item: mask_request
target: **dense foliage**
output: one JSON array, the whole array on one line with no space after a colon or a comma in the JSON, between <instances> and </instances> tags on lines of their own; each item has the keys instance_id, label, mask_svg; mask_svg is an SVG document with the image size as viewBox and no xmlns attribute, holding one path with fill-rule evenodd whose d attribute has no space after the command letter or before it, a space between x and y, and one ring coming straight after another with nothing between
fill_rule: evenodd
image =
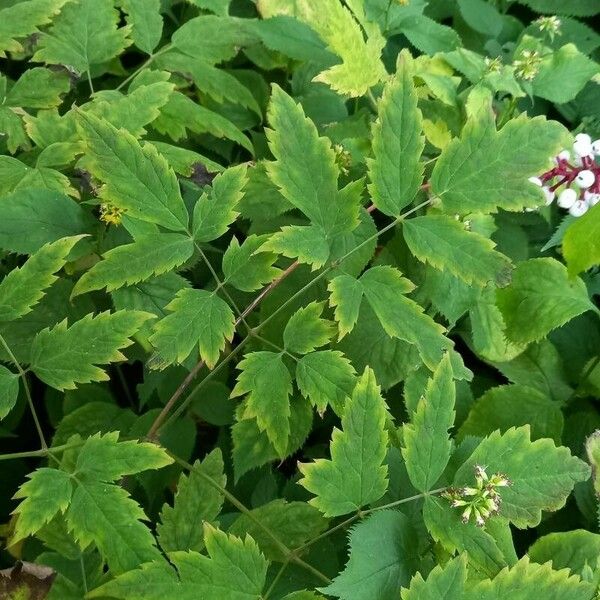
<instances>
[{"instance_id":1,"label":"dense foliage","mask_svg":"<svg viewBox=\"0 0 600 600\"><path fill-rule=\"evenodd\" d=\"M600 461L600 322L596 296L600 291L600 113L600 36L587 24L600 8L596 0L30 0L0 1L0 330L1 558L0 597L9 599L248 600L509 600L584 600L598 597L600 574L596 466Z\"/></svg>"}]
</instances>

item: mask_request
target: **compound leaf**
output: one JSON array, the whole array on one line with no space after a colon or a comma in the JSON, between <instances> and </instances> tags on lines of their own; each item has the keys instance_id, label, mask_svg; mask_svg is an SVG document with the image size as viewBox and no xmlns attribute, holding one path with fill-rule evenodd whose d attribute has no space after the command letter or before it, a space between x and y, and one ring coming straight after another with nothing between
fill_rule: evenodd
<instances>
[{"instance_id":1,"label":"compound leaf","mask_svg":"<svg viewBox=\"0 0 600 600\"><path fill-rule=\"evenodd\" d=\"M130 42L127 38L128 28L118 28L119 15L112 0L81 0L66 4L48 32L42 34L33 60L50 64L67 65L81 73L89 70L91 66L106 62L121 53Z\"/></svg>"},{"instance_id":2,"label":"compound leaf","mask_svg":"<svg viewBox=\"0 0 600 600\"><path fill-rule=\"evenodd\" d=\"M530 442L529 426L510 429L502 434L496 431L483 440L457 472L454 483L458 485L467 485L473 478L473 470L476 465L485 465L489 473L501 472L508 477L512 485L501 490L502 501L500 515L508 519L519 528L534 527L540 523L542 511L555 511L562 507L577 482L586 480L590 474L590 467L578 458L574 457L566 447L556 447L550 438Z\"/></svg>"},{"instance_id":3,"label":"compound leaf","mask_svg":"<svg viewBox=\"0 0 600 600\"><path fill-rule=\"evenodd\" d=\"M130 132L117 129L108 122L89 113L79 111L79 120L80 130L87 147L85 163L90 172L104 183L99 195L104 201L126 211L133 217L156 224L175 231L186 231L188 222L188 214L182 198L176 176L165 159L152 144L146 144L143 148Z\"/></svg>"},{"instance_id":4,"label":"compound leaf","mask_svg":"<svg viewBox=\"0 0 600 600\"><path fill-rule=\"evenodd\" d=\"M417 534L408 517L399 511L385 510L372 515L351 530L349 541L350 551L349 559L344 570L326 587L322 589L323 593L345 600L397 600L400 588L408 584L412 575L419 567L419 557L417 547L414 542Z\"/></svg>"},{"instance_id":5,"label":"compound leaf","mask_svg":"<svg viewBox=\"0 0 600 600\"><path fill-rule=\"evenodd\" d=\"M328 517L348 514L376 501L384 494L387 488L387 468L384 464L388 437L384 425L386 418L386 407L372 370L367 367L357 383L351 398L347 403L342 418L342 430L334 428L330 449L331 459L318 459L311 463L300 464L299 468L303 476L299 483L316 496L309 501Z\"/></svg>"},{"instance_id":6,"label":"compound leaf","mask_svg":"<svg viewBox=\"0 0 600 600\"><path fill-rule=\"evenodd\" d=\"M215 365L227 341L232 339L235 329L235 318L229 305L214 292L203 290L186 288L179 291L174 299L165 308L171 312L154 326L155 333L151 336L150 341L156 350L155 356L151 359L153 368L163 369L174 363L182 363L198 345L201 359L211 368Z\"/></svg>"},{"instance_id":7,"label":"compound leaf","mask_svg":"<svg viewBox=\"0 0 600 600\"><path fill-rule=\"evenodd\" d=\"M108 291L112 291L127 285L132 285L161 274L169 272L180 266L192 256L194 248L192 240L188 237L175 233L158 233L145 235L137 239L131 244L127 244L114 248L103 255L103 260L97 263L79 279L73 290L73 296L104 288Z\"/></svg>"},{"instance_id":8,"label":"compound leaf","mask_svg":"<svg viewBox=\"0 0 600 600\"><path fill-rule=\"evenodd\" d=\"M166 597L176 597L182 600L196 600L200 598L219 598L219 600L259 600L265 583L268 564L254 540L249 536L242 540L205 524L204 533L208 557L195 552L174 552L169 557L177 572L165 561L159 561L122 575L91 592L88 598L102 598L107 596L125 600L162 600Z\"/></svg>"},{"instance_id":9,"label":"compound leaf","mask_svg":"<svg viewBox=\"0 0 600 600\"><path fill-rule=\"evenodd\" d=\"M536 207L544 204L542 189L526 180L547 168L548 157L557 154L566 142L566 129L556 121L546 121L543 117L527 118L523 116L510 121L497 132L491 110L486 107L467 121L460 139L453 140L444 150L436 162L430 181L432 193L441 198L445 212L463 215L470 213L496 213L499 208L516 211L528 207Z\"/></svg>"},{"instance_id":10,"label":"compound leaf","mask_svg":"<svg viewBox=\"0 0 600 600\"><path fill-rule=\"evenodd\" d=\"M469 284L484 286L491 282L501 286L505 285L510 281L512 266L508 258L494 249L495 244L487 238L477 233L466 230L465 225L449 216L441 215L429 215L405 220L402 225L404 237L409 248L415 257L441 271L447 271Z\"/></svg>"},{"instance_id":11,"label":"compound leaf","mask_svg":"<svg viewBox=\"0 0 600 600\"><path fill-rule=\"evenodd\" d=\"M551 331L563 325L575 317L589 310L598 311L589 299L585 283L577 277L570 279L566 267L556 260L551 258L537 258L519 263L513 273L513 280L507 288L497 290L497 303L506 324L506 336L515 343L525 344L542 339Z\"/></svg>"},{"instance_id":12,"label":"compound leaf","mask_svg":"<svg viewBox=\"0 0 600 600\"><path fill-rule=\"evenodd\" d=\"M247 394L244 414L244 418L255 418L260 430L265 432L278 454L285 454L290 434L290 402L289 397L292 391L292 380L289 372L282 359L282 354L265 351L248 353L238 365L240 372L235 386L231 394L232 398Z\"/></svg>"},{"instance_id":13,"label":"compound leaf","mask_svg":"<svg viewBox=\"0 0 600 600\"><path fill-rule=\"evenodd\" d=\"M60 390L75 389L77 383L87 383L93 381L105 381L109 379L105 371L98 366L126 359L120 351L133 343L129 338L137 332L145 321L154 317L146 312L121 310L111 314L107 311L94 316L90 314L68 327L66 319L52 328L43 329L34 337L31 352L31 368L39 378L47 384Z\"/></svg>"},{"instance_id":14,"label":"compound leaf","mask_svg":"<svg viewBox=\"0 0 600 600\"><path fill-rule=\"evenodd\" d=\"M422 182L423 176L423 165L419 162L424 146L424 138L422 134L422 116L417 104L417 97L409 62L406 56L402 56L399 62L397 72L386 85L378 107L378 117L373 127L373 157L367 160L370 181L369 190L375 206L387 215L398 217L402 209L412 202Z\"/></svg>"},{"instance_id":15,"label":"compound leaf","mask_svg":"<svg viewBox=\"0 0 600 600\"><path fill-rule=\"evenodd\" d=\"M157 526L158 538L161 547L166 552L195 550L200 552L204 547L203 529L201 525L205 522L213 524L220 512L224 499L222 494L214 486L207 482L207 477L225 488L226 480L221 450L216 448L201 461L195 461L189 475L181 474L174 499L173 506L164 505L160 516L160 522Z\"/></svg>"},{"instance_id":16,"label":"compound leaf","mask_svg":"<svg viewBox=\"0 0 600 600\"><path fill-rule=\"evenodd\" d=\"M327 350L308 353L298 361L296 369L296 377L298 388L303 395L310 400L320 414L324 413L329 404L338 415L343 414L343 410L347 400L351 395L356 382L356 374L354 368L348 359L339 351Z\"/></svg>"},{"instance_id":17,"label":"compound leaf","mask_svg":"<svg viewBox=\"0 0 600 600\"><path fill-rule=\"evenodd\" d=\"M151 54L159 42L162 34L163 20L160 14L160 0L121 0L121 5L127 16L127 21L131 28L131 37L136 47L148 54Z\"/></svg>"},{"instance_id":18,"label":"compound leaf","mask_svg":"<svg viewBox=\"0 0 600 600\"><path fill-rule=\"evenodd\" d=\"M307 354L314 351L317 348L329 343L335 332L335 324L329 320L321 318L324 303L312 302L310 304L297 310L288 321L283 333L284 346L286 350L302 354Z\"/></svg>"},{"instance_id":19,"label":"compound leaf","mask_svg":"<svg viewBox=\"0 0 600 600\"><path fill-rule=\"evenodd\" d=\"M446 468L451 454L451 443L448 432L454 423L455 412L454 410L456 394L451 363L448 355L446 354L435 371L432 378L428 380L426 388L411 418L411 422L406 424L403 429L404 446L402 453L411 482L419 491L426 492L430 490Z\"/></svg>"},{"instance_id":20,"label":"compound leaf","mask_svg":"<svg viewBox=\"0 0 600 600\"><path fill-rule=\"evenodd\" d=\"M63 267L71 250L83 236L72 236L45 245L31 256L20 268L12 269L0 283L0 321L12 321L31 312L33 308L41 299L44 295L44 291L59 278L54 274Z\"/></svg>"}]
</instances>

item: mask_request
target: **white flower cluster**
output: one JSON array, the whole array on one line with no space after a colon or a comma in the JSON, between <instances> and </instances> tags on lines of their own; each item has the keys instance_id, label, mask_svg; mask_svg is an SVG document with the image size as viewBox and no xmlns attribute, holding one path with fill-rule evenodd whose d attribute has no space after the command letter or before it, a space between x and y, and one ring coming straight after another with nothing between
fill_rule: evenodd
<instances>
[{"instance_id":1,"label":"white flower cluster","mask_svg":"<svg viewBox=\"0 0 600 600\"><path fill-rule=\"evenodd\" d=\"M600 167L595 160L600 154L600 139L593 142L589 134L581 133L576 136L572 151L564 150L554 159L554 167L538 177L533 177L528 180L542 188L548 206L556 197L558 206L569 211L572 216L579 217L585 214L589 209L600 202Z\"/></svg>"}]
</instances>

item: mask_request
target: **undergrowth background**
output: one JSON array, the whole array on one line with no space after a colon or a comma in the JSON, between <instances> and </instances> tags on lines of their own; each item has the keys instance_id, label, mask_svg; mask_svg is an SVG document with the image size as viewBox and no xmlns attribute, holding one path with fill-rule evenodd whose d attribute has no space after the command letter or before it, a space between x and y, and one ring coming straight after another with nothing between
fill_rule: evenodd
<instances>
[{"instance_id":1,"label":"undergrowth background","mask_svg":"<svg viewBox=\"0 0 600 600\"><path fill-rule=\"evenodd\" d=\"M591 26L598 0L188 0L0 0L0 530L0 597L10 599L155 598L312 600L327 597L350 600L595 599L600 581L597 482L600 376L599 289L600 235L600 143L599 36ZM594 184L579 186L580 170L592 172Z\"/></svg>"}]
</instances>

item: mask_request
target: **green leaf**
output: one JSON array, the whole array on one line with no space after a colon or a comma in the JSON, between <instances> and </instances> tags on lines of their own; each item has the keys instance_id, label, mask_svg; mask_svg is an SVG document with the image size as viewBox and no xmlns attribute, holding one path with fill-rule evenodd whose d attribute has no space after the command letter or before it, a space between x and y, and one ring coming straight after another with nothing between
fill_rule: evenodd
<instances>
[{"instance_id":1,"label":"green leaf","mask_svg":"<svg viewBox=\"0 0 600 600\"><path fill-rule=\"evenodd\" d=\"M412 579L408 588L402 590L402 600L457 600L463 597L464 590L467 577L467 562L464 555L449 561L442 566L436 566L424 580L419 572Z\"/></svg>"},{"instance_id":2,"label":"green leaf","mask_svg":"<svg viewBox=\"0 0 600 600\"><path fill-rule=\"evenodd\" d=\"M163 20L160 14L160 0L121 0L121 5L127 16L127 21L131 28L131 37L136 47L151 55L162 37Z\"/></svg>"},{"instance_id":3,"label":"green leaf","mask_svg":"<svg viewBox=\"0 0 600 600\"><path fill-rule=\"evenodd\" d=\"M48 32L41 34L37 50L33 58L34 61L54 64L67 65L81 73L89 70L91 66L107 62L122 52L129 44L127 28L118 29L119 13L115 9L112 0L80 0L75 3L67 3Z\"/></svg>"},{"instance_id":4,"label":"green leaf","mask_svg":"<svg viewBox=\"0 0 600 600\"><path fill-rule=\"evenodd\" d=\"M507 431L510 427L530 424L532 439L550 438L559 444L564 424L560 404L535 388L521 385L505 385L491 388L472 405L467 418L460 428L459 437L472 436L484 437L496 430L503 432Z\"/></svg>"},{"instance_id":5,"label":"green leaf","mask_svg":"<svg viewBox=\"0 0 600 600\"><path fill-rule=\"evenodd\" d=\"M39 28L50 23L52 17L59 13L62 7L69 0L31 0L8 4L0 10L0 57L4 57L6 51L18 53L23 51L23 47L18 40L39 33Z\"/></svg>"},{"instance_id":6,"label":"green leaf","mask_svg":"<svg viewBox=\"0 0 600 600\"><path fill-rule=\"evenodd\" d=\"M542 339L551 331L563 325L578 315L590 310L597 310L589 299L585 283L578 278L569 279L567 269L557 260L550 258L529 259L519 263L513 273L513 282L507 287L497 291L497 302L506 324L507 337L514 342L524 344Z\"/></svg>"},{"instance_id":7,"label":"green leaf","mask_svg":"<svg viewBox=\"0 0 600 600\"><path fill-rule=\"evenodd\" d=\"M292 391L292 380L289 372L282 359L281 354L264 351L247 354L237 367L241 371L237 378L237 382L231 394L232 399L248 393L243 418L256 418L259 429L266 432L269 439L279 454L285 454L290 434L290 402L289 397Z\"/></svg>"},{"instance_id":8,"label":"green leaf","mask_svg":"<svg viewBox=\"0 0 600 600\"><path fill-rule=\"evenodd\" d=\"M19 392L19 375L12 372L0 364L0 419L5 418L15 405L17 401Z\"/></svg>"},{"instance_id":9,"label":"green leaf","mask_svg":"<svg viewBox=\"0 0 600 600\"><path fill-rule=\"evenodd\" d=\"M283 14L257 21L255 25L255 31L265 46L271 50L279 52L291 58L302 61L311 60L318 64L332 63L337 59L325 47L324 43L313 29L298 19Z\"/></svg>"},{"instance_id":10,"label":"green leaf","mask_svg":"<svg viewBox=\"0 0 600 600\"><path fill-rule=\"evenodd\" d=\"M144 512L138 504L130 498L127 492L119 486L91 480L82 480L77 483L66 517L69 528L73 533L80 547L84 548L93 542L96 546L114 574L125 572L147 562L159 560L161 556L155 545L155 541L149 529L140 520L147 520Z\"/></svg>"},{"instance_id":11,"label":"green leaf","mask_svg":"<svg viewBox=\"0 0 600 600\"><path fill-rule=\"evenodd\" d=\"M539 538L529 547L527 554L532 562L542 564L551 561L553 568L557 570L567 568L574 574L580 574L586 565L595 566L600 555L600 535L583 529L550 533Z\"/></svg>"},{"instance_id":12,"label":"green leaf","mask_svg":"<svg viewBox=\"0 0 600 600\"><path fill-rule=\"evenodd\" d=\"M231 0L188 0L188 1L202 9L208 10L218 15L224 16L228 16L228 11Z\"/></svg>"},{"instance_id":13,"label":"green leaf","mask_svg":"<svg viewBox=\"0 0 600 600\"><path fill-rule=\"evenodd\" d=\"M348 275L341 275L331 280L328 287L330 294L329 304L335 308L335 319L338 323L339 333L339 339L341 339L350 332L352 331L357 322L363 295L363 288L358 280Z\"/></svg>"},{"instance_id":14,"label":"green leaf","mask_svg":"<svg viewBox=\"0 0 600 600\"><path fill-rule=\"evenodd\" d=\"M33 308L41 299L44 295L44 291L59 278L54 274L65 265L68 255L82 236L74 236L46 244L29 258L23 265L10 271L0 283L0 321L12 321L31 312Z\"/></svg>"},{"instance_id":15,"label":"green leaf","mask_svg":"<svg viewBox=\"0 0 600 600\"><path fill-rule=\"evenodd\" d=\"M21 148L25 149L29 149L29 139L26 133L22 119L13 109L6 107L0 107L0 133L5 141L7 150L13 154Z\"/></svg>"},{"instance_id":16,"label":"green leaf","mask_svg":"<svg viewBox=\"0 0 600 600\"><path fill-rule=\"evenodd\" d=\"M519 528L534 527L540 523L542 511L556 511L564 505L575 484L588 478L591 471L587 464L575 457L564 447L556 447L550 439L541 439L531 443L529 426L510 429L502 434L496 431L483 440L457 472L454 481L455 485L465 485L473 481L473 470L476 465L484 465L489 473L501 472L508 477L512 485L501 490L502 504L499 513Z\"/></svg>"},{"instance_id":17,"label":"green leaf","mask_svg":"<svg viewBox=\"0 0 600 600\"><path fill-rule=\"evenodd\" d=\"M88 233L93 221L79 204L67 196L56 191L37 189L22 189L0 199L0 248L21 254L32 254L46 244L68 237Z\"/></svg>"},{"instance_id":18,"label":"green leaf","mask_svg":"<svg viewBox=\"0 0 600 600\"><path fill-rule=\"evenodd\" d=\"M22 501L14 512L18 517L11 543L11 545L37 532L59 512L63 512L68 508L73 491L73 483L69 474L53 468L39 468L28 475L28 481L21 485L13 497Z\"/></svg>"},{"instance_id":19,"label":"green leaf","mask_svg":"<svg viewBox=\"0 0 600 600\"><path fill-rule=\"evenodd\" d=\"M495 213L500 208L513 211L543 205L542 189L526 180L547 168L549 157L558 153L567 140L565 128L555 121L546 121L542 116L529 119L523 116L509 121L500 131L496 131L492 111L487 108L468 120L459 139L454 139L444 150L436 162L430 181L432 193L441 198L445 212L465 215L469 213Z\"/></svg>"},{"instance_id":20,"label":"green leaf","mask_svg":"<svg viewBox=\"0 0 600 600\"><path fill-rule=\"evenodd\" d=\"M462 42L458 34L450 27L443 25L432 19L424 15L413 15L402 20L399 30L404 34L412 45L422 52L433 55L439 52L449 52L461 46Z\"/></svg>"},{"instance_id":21,"label":"green leaf","mask_svg":"<svg viewBox=\"0 0 600 600\"><path fill-rule=\"evenodd\" d=\"M215 525L215 520L220 513L224 498L222 494L206 481L206 477L210 478L224 488L226 483L223 460L221 452L218 448L207 455L202 462L196 460L189 475L181 474L178 484L172 507L167 504L163 506L160 517L160 522L157 526L158 538L161 548L166 552L195 550L200 552L204 547L204 542L202 525L204 521Z\"/></svg>"},{"instance_id":22,"label":"green leaf","mask_svg":"<svg viewBox=\"0 0 600 600\"><path fill-rule=\"evenodd\" d=\"M242 540L213 528L205 523L204 530L208 557L194 552L174 552L169 557L177 572L165 561L159 561L144 566L140 569L126 573L89 593L88 598L98 598L108 596L119 599L136 600L163 600L168 597L176 597L181 600L197 600L201 598L218 598L222 600L260 600L266 577L267 563L253 539L249 536Z\"/></svg>"},{"instance_id":23,"label":"green leaf","mask_svg":"<svg viewBox=\"0 0 600 600\"><path fill-rule=\"evenodd\" d=\"M573 223L569 225L563 238L562 249L564 257L567 263L569 274L572 276L587 270L596 265L600 264L600 209L594 207L582 217L575 219Z\"/></svg>"},{"instance_id":24,"label":"green leaf","mask_svg":"<svg viewBox=\"0 0 600 600\"><path fill-rule=\"evenodd\" d=\"M398 511L385 510L373 514L351 530L349 541L350 551L349 559L344 570L326 587L322 589L323 593L345 600L397 600L400 588L408 584L412 575L416 572L420 564L418 550L415 540L417 534L407 516Z\"/></svg>"},{"instance_id":25,"label":"green leaf","mask_svg":"<svg viewBox=\"0 0 600 600\"><path fill-rule=\"evenodd\" d=\"M524 557L513 567L504 569L492 580L486 580L480 581L469 587L463 597L464 600L499 600L507 597L513 600L527 600L533 597L544 598L548 600L590 600L595 596L594 588L591 584L583 582L577 577L571 576L567 570L554 571L549 564L541 565L530 562L528 557Z\"/></svg>"},{"instance_id":26,"label":"green leaf","mask_svg":"<svg viewBox=\"0 0 600 600\"><path fill-rule=\"evenodd\" d=\"M222 267L225 278L225 282L242 291L251 292L259 289L271 282L281 275L281 270L273 266L277 258L276 254L260 249L269 237L268 235L256 235L252 234L245 239L241 245L234 235L223 257Z\"/></svg>"},{"instance_id":27,"label":"green leaf","mask_svg":"<svg viewBox=\"0 0 600 600\"><path fill-rule=\"evenodd\" d=\"M230 224L234 222L239 214L235 209L243 196L243 189L247 181L245 164L236 167L232 167L221 173L214 179L210 192L204 192L195 204L193 219L193 235L196 242L209 242L222 236L227 230Z\"/></svg>"},{"instance_id":28,"label":"green leaf","mask_svg":"<svg viewBox=\"0 0 600 600\"><path fill-rule=\"evenodd\" d=\"M404 425L403 431L404 445L402 452L410 480L417 490L424 492L430 491L445 469L450 458L452 447L448 432L454 423L455 412L454 408L456 394L450 357L446 354L428 382L424 393L411 417L411 422Z\"/></svg>"},{"instance_id":29,"label":"green leaf","mask_svg":"<svg viewBox=\"0 0 600 600\"><path fill-rule=\"evenodd\" d=\"M534 94L556 103L565 103L573 100L577 95L593 77L599 73L600 67L596 62L590 59L584 54L580 52L574 44L569 43L554 52L550 52L548 56L543 58L539 66L539 70L531 84L532 89Z\"/></svg>"},{"instance_id":30,"label":"green leaf","mask_svg":"<svg viewBox=\"0 0 600 600\"><path fill-rule=\"evenodd\" d=\"M373 127L373 158L367 159L370 180L369 191L375 206L387 215L398 217L402 209L412 202L418 191L423 179L423 165L420 160L424 145L424 138L422 134L422 115L417 105L418 98L414 85L409 58L405 55L401 55L396 74L385 86L378 108L378 117Z\"/></svg>"},{"instance_id":31,"label":"green leaf","mask_svg":"<svg viewBox=\"0 0 600 600\"><path fill-rule=\"evenodd\" d=\"M600 13L600 8L595 0L519 0L519 2L528 6L538 12L549 14L562 14L576 16L591 16Z\"/></svg>"},{"instance_id":32,"label":"green leaf","mask_svg":"<svg viewBox=\"0 0 600 600\"><path fill-rule=\"evenodd\" d=\"M320 268L328 261L330 254L330 248L325 231L318 225L298 226L283 226L280 231L270 236L264 245L264 249L291 258L296 258L299 263L311 265L312 271Z\"/></svg>"},{"instance_id":33,"label":"green leaf","mask_svg":"<svg viewBox=\"0 0 600 600\"><path fill-rule=\"evenodd\" d=\"M70 180L62 173L54 169L45 167L31 167L13 157L0 155L0 196L3 196L14 191L28 188L45 189L68 194L74 196L78 196L78 194L71 184Z\"/></svg>"},{"instance_id":34,"label":"green leaf","mask_svg":"<svg viewBox=\"0 0 600 600\"><path fill-rule=\"evenodd\" d=\"M340 351L329 350L308 353L298 361L296 368L296 377L298 388L303 395L315 406L320 414L324 413L329 404L338 415L342 415L347 401L350 397L356 382L356 373L351 363Z\"/></svg>"},{"instance_id":35,"label":"green leaf","mask_svg":"<svg viewBox=\"0 0 600 600\"><path fill-rule=\"evenodd\" d=\"M194 248L192 240L188 237L174 233L156 233L140 237L133 243L116 247L103 255L103 260L97 263L79 279L73 290L73 296L104 288L109 292L127 285L132 285L170 271L180 266L192 256Z\"/></svg>"},{"instance_id":36,"label":"green leaf","mask_svg":"<svg viewBox=\"0 0 600 600\"><path fill-rule=\"evenodd\" d=\"M324 303L311 302L310 304L297 310L288 321L283 333L284 346L287 351L303 354L307 354L314 351L317 348L329 343L334 334L336 329L334 323L326 319L320 318L324 307Z\"/></svg>"},{"instance_id":37,"label":"green leaf","mask_svg":"<svg viewBox=\"0 0 600 600\"><path fill-rule=\"evenodd\" d=\"M498 37L503 28L503 17L497 9L492 5L482 0L458 0L458 5L461 15L469 27L480 33L493 38Z\"/></svg>"},{"instance_id":38,"label":"green leaf","mask_svg":"<svg viewBox=\"0 0 600 600\"><path fill-rule=\"evenodd\" d=\"M600 434L596 431L586 439L585 445L587 458L592 468L592 481L597 495L600 495L600 480L599 476L600 472Z\"/></svg>"},{"instance_id":39,"label":"green leaf","mask_svg":"<svg viewBox=\"0 0 600 600\"><path fill-rule=\"evenodd\" d=\"M88 438L79 452L75 466L75 476L80 476L106 482L113 482L126 476L150 469L159 469L174 462L163 449L154 443L141 443L136 440L126 441L119 441L119 432L111 432L103 435L99 433Z\"/></svg>"},{"instance_id":40,"label":"green leaf","mask_svg":"<svg viewBox=\"0 0 600 600\"><path fill-rule=\"evenodd\" d=\"M265 532L264 527L276 532L279 539L283 540L288 548L299 548L306 542L315 538L326 530L328 522L317 509L304 502L295 501L289 502L283 499L276 499L250 511L250 514L241 514L228 529L229 534L242 538L248 534L256 541L260 549L268 560L286 562L289 557L282 552L281 547Z\"/></svg>"},{"instance_id":41,"label":"green leaf","mask_svg":"<svg viewBox=\"0 0 600 600\"><path fill-rule=\"evenodd\" d=\"M370 268L359 280L363 288L365 297L376 314L383 328L389 336L398 338L416 346L423 361L431 370L435 369L441 360L444 351L452 349L453 345L443 334L445 329L425 313L420 305L404 295L414 289L413 283L402 277L398 270L388 266Z\"/></svg>"},{"instance_id":42,"label":"green leaf","mask_svg":"<svg viewBox=\"0 0 600 600\"><path fill-rule=\"evenodd\" d=\"M125 129L137 138L146 133L145 126L153 122L160 116L162 107L168 102L173 92L174 85L167 81L158 80L146 85L136 86L134 90L130 88L128 95L124 95L114 90L105 90L95 93L93 102L83 106L83 110L88 113L104 119L117 128Z\"/></svg>"},{"instance_id":43,"label":"green leaf","mask_svg":"<svg viewBox=\"0 0 600 600\"><path fill-rule=\"evenodd\" d=\"M62 103L62 96L70 90L69 75L57 73L41 67L34 67L24 72L7 94L3 104L12 107L23 107L40 109L58 106Z\"/></svg>"},{"instance_id":44,"label":"green leaf","mask_svg":"<svg viewBox=\"0 0 600 600\"><path fill-rule=\"evenodd\" d=\"M298 450L305 441L311 431L313 420L313 412L311 404L305 399L298 397L293 400L290 405L290 434L285 452L279 453L274 447L265 431L261 431L255 419L251 418L242 419L244 405L242 404L238 410L238 420L232 427L233 450L232 454L235 478L236 482L248 471L272 461L284 459Z\"/></svg>"},{"instance_id":45,"label":"green leaf","mask_svg":"<svg viewBox=\"0 0 600 600\"><path fill-rule=\"evenodd\" d=\"M130 287L119 288L111 293L115 309L131 309L144 311L162 319L168 315L166 308L180 290L191 287L189 282L178 274L172 272L167 273ZM149 320L141 327L139 335L148 338L152 335L152 325Z\"/></svg>"},{"instance_id":46,"label":"green leaf","mask_svg":"<svg viewBox=\"0 0 600 600\"><path fill-rule=\"evenodd\" d=\"M107 311L94 316L90 314L68 327L66 319L52 328L42 329L33 340L31 355L31 368L39 378L47 384L60 390L75 389L77 383L87 383L93 381L107 381L110 377L98 366L126 359L120 351L133 343L129 338L137 332L141 326L151 315L140 311L118 311L112 314Z\"/></svg>"},{"instance_id":47,"label":"green leaf","mask_svg":"<svg viewBox=\"0 0 600 600\"><path fill-rule=\"evenodd\" d=\"M386 74L381 58L381 54L385 41L378 28L372 26L367 29L367 39L365 40L359 23L348 8L335 0L324 0L317 2L313 0L300 0L299 7L301 16L320 36L327 44L327 49L339 56L342 62L331 67L319 74L314 80L328 84L333 90L343 96L358 97L365 94L369 88L385 78ZM361 15L356 15L359 21Z\"/></svg>"},{"instance_id":48,"label":"green leaf","mask_svg":"<svg viewBox=\"0 0 600 600\"><path fill-rule=\"evenodd\" d=\"M309 501L328 517L338 516L354 512L380 499L387 489L387 467L384 463L388 438L384 425L386 418L386 407L372 370L367 367L355 387L351 400L347 402L342 418L342 430L334 428L330 447L331 459L318 459L311 463L300 464L299 468L303 477L298 483L317 496Z\"/></svg>"},{"instance_id":49,"label":"green leaf","mask_svg":"<svg viewBox=\"0 0 600 600\"><path fill-rule=\"evenodd\" d=\"M427 495L424 502L423 517L427 529L435 541L440 543L443 548L452 553L458 551L467 553L470 567L479 574L488 577L493 577L506 565L506 561L497 543L491 535L471 522L462 523L459 511L451 507L449 501Z\"/></svg>"},{"instance_id":50,"label":"green leaf","mask_svg":"<svg viewBox=\"0 0 600 600\"><path fill-rule=\"evenodd\" d=\"M214 292L186 288L179 291L173 301L165 307L171 313L154 325L154 333L149 340L157 351L152 360L152 367L162 369L174 363L182 363L197 346L201 358L211 368L215 365L227 341L232 339L235 331L235 318L229 305Z\"/></svg>"},{"instance_id":51,"label":"green leaf","mask_svg":"<svg viewBox=\"0 0 600 600\"><path fill-rule=\"evenodd\" d=\"M267 172L270 178L287 200L306 215L312 223L320 227L327 237L333 236L354 229L358 224L358 203L348 202L348 198L337 190L338 169L335 160L335 154L328 139L319 136L315 124L306 117L301 106L280 88L274 84L269 111L269 120L273 129L267 131L269 146L276 160L267 164Z\"/></svg>"},{"instance_id":52,"label":"green leaf","mask_svg":"<svg viewBox=\"0 0 600 600\"><path fill-rule=\"evenodd\" d=\"M182 199L177 178L162 155L151 145L141 146L137 140L128 132L116 129L113 125L88 113L79 112L79 123L87 148L85 163L91 173L105 184L100 193L103 200L126 211L133 217L156 224L175 231L186 231L188 222L188 214Z\"/></svg>"},{"instance_id":53,"label":"green leaf","mask_svg":"<svg viewBox=\"0 0 600 600\"><path fill-rule=\"evenodd\" d=\"M468 231L463 223L444 215L429 215L405 220L402 224L403 234L409 248L415 257L441 271L448 271L468 284L484 286L491 282L499 286L507 285L510 281L512 266L510 260L502 254L494 250L495 244L487 238L475 232Z\"/></svg>"},{"instance_id":54,"label":"green leaf","mask_svg":"<svg viewBox=\"0 0 600 600\"><path fill-rule=\"evenodd\" d=\"M209 15L203 15L189 20L174 33L171 39L173 46L182 52L211 64L216 64L233 58L238 52L240 48L255 41L255 37L245 25L242 19L236 19L229 17Z\"/></svg>"}]
</instances>

